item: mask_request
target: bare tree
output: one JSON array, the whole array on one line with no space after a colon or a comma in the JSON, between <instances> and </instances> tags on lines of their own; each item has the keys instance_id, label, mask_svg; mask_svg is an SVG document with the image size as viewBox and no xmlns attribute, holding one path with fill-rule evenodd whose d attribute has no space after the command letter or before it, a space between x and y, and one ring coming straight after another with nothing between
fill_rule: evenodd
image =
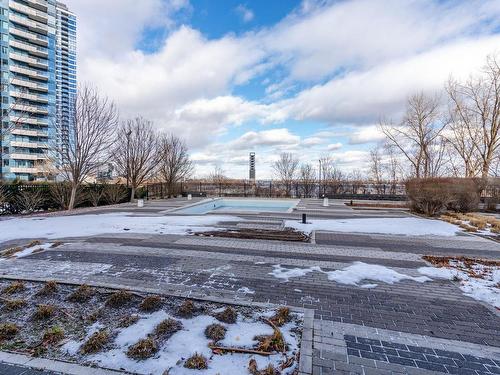
<instances>
[{"instance_id":1,"label":"bare tree","mask_svg":"<svg viewBox=\"0 0 500 375\"><path fill-rule=\"evenodd\" d=\"M335 166L334 160L328 156L324 156L320 159L321 171L321 182L323 193L325 193L325 189L327 189L333 194L339 194L343 192L344 187L344 183L345 177L341 170Z\"/></svg>"},{"instance_id":2,"label":"bare tree","mask_svg":"<svg viewBox=\"0 0 500 375\"><path fill-rule=\"evenodd\" d=\"M316 183L316 175L317 173L315 168L309 163L305 163L300 166L299 175L299 179L302 192L304 198L311 197L315 187Z\"/></svg>"},{"instance_id":3,"label":"bare tree","mask_svg":"<svg viewBox=\"0 0 500 375\"><path fill-rule=\"evenodd\" d=\"M215 166L214 170L210 173L208 178L210 182L214 184L219 185L226 183L228 181L228 177L226 175L224 170L218 166Z\"/></svg>"},{"instance_id":4,"label":"bare tree","mask_svg":"<svg viewBox=\"0 0 500 375\"><path fill-rule=\"evenodd\" d=\"M382 185L384 181L383 180L384 162L383 164L382 151L378 145L370 151L370 176L375 185L375 187L377 194L383 194L383 189Z\"/></svg>"},{"instance_id":5,"label":"bare tree","mask_svg":"<svg viewBox=\"0 0 500 375\"><path fill-rule=\"evenodd\" d=\"M56 163L62 176L71 183L71 194L68 209L73 209L75 204L77 191L83 181L98 172L99 168L107 163L110 157L109 151L113 142L112 134L118 123L118 113L115 105L107 97L102 97L96 89L89 86L83 86L78 89L74 105L73 126L69 145L56 145Z\"/></svg>"},{"instance_id":6,"label":"bare tree","mask_svg":"<svg viewBox=\"0 0 500 375\"><path fill-rule=\"evenodd\" d=\"M284 184L286 196L290 196L291 194L293 182L296 176L297 171L299 163L298 159L296 159L292 153L281 153L279 159L272 164L272 167L278 179Z\"/></svg>"},{"instance_id":7,"label":"bare tree","mask_svg":"<svg viewBox=\"0 0 500 375\"><path fill-rule=\"evenodd\" d=\"M128 120L122 123L118 131L113 154L114 161L119 175L126 177L130 184L131 190L130 201L132 202L135 197L135 193L138 187L142 185L153 173L158 163L158 137L153 127L153 123L141 117L138 117L132 120Z\"/></svg>"},{"instance_id":8,"label":"bare tree","mask_svg":"<svg viewBox=\"0 0 500 375\"><path fill-rule=\"evenodd\" d=\"M159 148L159 171L160 177L166 182L168 193L168 197L172 197L175 193L175 188L176 184L189 177L193 171L193 166L189 156L187 147L184 141L172 134L168 134L161 137Z\"/></svg>"},{"instance_id":9,"label":"bare tree","mask_svg":"<svg viewBox=\"0 0 500 375\"><path fill-rule=\"evenodd\" d=\"M399 161L397 155L395 151L395 146L391 144L384 144L384 151L387 161L384 166L384 168L388 177L390 185L390 194L395 195L397 191L397 185L399 180L398 176L400 175L401 170Z\"/></svg>"},{"instance_id":10,"label":"bare tree","mask_svg":"<svg viewBox=\"0 0 500 375\"><path fill-rule=\"evenodd\" d=\"M442 120L439 108L439 101L437 97L430 97L421 93L412 96L408 99L406 113L401 122L396 126L391 123L381 122L380 127L387 138L404 156L406 160L410 163L412 171L412 175L418 178L423 177L433 177L440 174L444 163L445 147L445 143L442 137L442 133L446 126L446 122Z\"/></svg>"},{"instance_id":11,"label":"bare tree","mask_svg":"<svg viewBox=\"0 0 500 375\"><path fill-rule=\"evenodd\" d=\"M500 156L500 62L498 56L488 56L482 75L472 76L463 84L451 78L447 85L447 90L451 103L451 113L453 136L452 143L464 163L465 175L469 177L480 174L483 179L488 177L492 165Z\"/></svg>"}]
</instances>

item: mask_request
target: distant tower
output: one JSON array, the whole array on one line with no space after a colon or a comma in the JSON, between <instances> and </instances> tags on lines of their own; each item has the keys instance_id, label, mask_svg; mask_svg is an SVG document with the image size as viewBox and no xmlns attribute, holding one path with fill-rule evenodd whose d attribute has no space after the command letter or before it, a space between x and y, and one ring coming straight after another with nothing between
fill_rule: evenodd
<instances>
[{"instance_id":1,"label":"distant tower","mask_svg":"<svg viewBox=\"0 0 500 375\"><path fill-rule=\"evenodd\" d=\"M249 156L249 179L255 181L256 176L255 167L255 152L251 152Z\"/></svg>"}]
</instances>

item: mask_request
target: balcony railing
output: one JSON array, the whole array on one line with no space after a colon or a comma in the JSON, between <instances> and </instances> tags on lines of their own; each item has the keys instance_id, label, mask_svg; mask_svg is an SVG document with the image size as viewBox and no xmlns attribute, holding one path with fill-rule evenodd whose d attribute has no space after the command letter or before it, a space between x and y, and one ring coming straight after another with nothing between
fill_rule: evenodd
<instances>
[{"instance_id":1,"label":"balcony railing","mask_svg":"<svg viewBox=\"0 0 500 375\"><path fill-rule=\"evenodd\" d=\"M48 44L48 39L46 36L38 34L24 30L19 29L15 27L11 27L10 30L11 34L18 36L23 37L29 40L30 42L38 44L43 46L47 46Z\"/></svg>"},{"instance_id":2,"label":"balcony railing","mask_svg":"<svg viewBox=\"0 0 500 375\"><path fill-rule=\"evenodd\" d=\"M9 18L11 21L22 25L33 31L42 33L46 34L48 31L48 26L44 24L31 20L28 18L22 17L12 13L9 13Z\"/></svg>"},{"instance_id":3,"label":"balcony railing","mask_svg":"<svg viewBox=\"0 0 500 375\"><path fill-rule=\"evenodd\" d=\"M34 20L46 23L48 19L48 16L46 12L43 12L24 5L14 2L10 1L10 8L15 10L26 15Z\"/></svg>"}]
</instances>

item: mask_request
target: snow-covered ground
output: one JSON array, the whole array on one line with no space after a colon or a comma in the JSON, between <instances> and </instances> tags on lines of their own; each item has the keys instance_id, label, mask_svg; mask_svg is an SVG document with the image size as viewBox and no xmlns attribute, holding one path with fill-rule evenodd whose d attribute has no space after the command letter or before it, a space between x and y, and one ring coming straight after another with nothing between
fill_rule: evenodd
<instances>
[{"instance_id":1,"label":"snow-covered ground","mask_svg":"<svg viewBox=\"0 0 500 375\"><path fill-rule=\"evenodd\" d=\"M470 275L460 262L450 262L450 268L444 267L439 268L433 267L421 267L417 271L424 276L414 276L406 275L384 266L373 264L368 264L361 262L354 262L353 264L339 270L329 271L324 271L319 267L316 266L307 268L284 268L280 265L273 265L274 270L268 274L287 282L290 278L302 277L315 272L323 273L327 275L328 280L336 282L340 284L358 286L362 288L374 288L378 286L377 282L392 284L405 280L411 280L420 283L431 281L434 279L443 279L456 280L460 281L460 287L464 294L473 298L490 304L500 309L500 267L490 267L479 264L475 264L472 269L476 275L481 277L474 277Z\"/></svg>"},{"instance_id":2,"label":"snow-covered ground","mask_svg":"<svg viewBox=\"0 0 500 375\"><path fill-rule=\"evenodd\" d=\"M185 234L190 232L219 230L214 225L226 221L237 221L242 219L231 216L214 215L194 216L132 216L126 213L111 213L109 214L97 214L66 216L22 218L13 218L0 221L0 242L23 238L46 238L51 239L69 237L91 236L106 233L134 233L157 234Z\"/></svg>"},{"instance_id":3,"label":"snow-covered ground","mask_svg":"<svg viewBox=\"0 0 500 375\"><path fill-rule=\"evenodd\" d=\"M310 220L308 224L302 224L301 222L293 220L286 220L285 226L291 228L307 233L317 230L358 233L370 233L385 234L406 235L421 236L425 235L448 236L455 236L457 232L461 231L459 227L439 220L435 220L412 217L406 218L368 218L346 219L336 219Z\"/></svg>"},{"instance_id":4,"label":"snow-covered ground","mask_svg":"<svg viewBox=\"0 0 500 375\"><path fill-rule=\"evenodd\" d=\"M466 267L462 261L449 261L449 267L423 267L418 270L421 274L431 277L458 281L460 284L460 289L467 295L477 300L485 302L492 305L500 310L500 267L488 266L477 264L472 265L471 268Z\"/></svg>"},{"instance_id":5,"label":"snow-covered ground","mask_svg":"<svg viewBox=\"0 0 500 375\"><path fill-rule=\"evenodd\" d=\"M240 353L213 355L208 345L210 340L205 337L204 331L207 326L215 323L222 324L210 315L203 315L188 319L178 319L182 324L183 328L171 336L161 347L154 357L140 361L129 358L126 354L129 346L152 333L156 325L165 319L173 318L164 311L158 311L151 314L143 314L138 322L131 326L120 330L112 345L112 349L93 355L86 356L84 359L104 367L115 369L121 369L140 374L163 374L167 369L169 375L190 374L247 374L249 362L252 358L256 360L260 370L271 364L278 367L285 357L281 354L274 354L267 357L258 355ZM223 346L251 349L257 342L254 338L259 335L269 335L273 333L272 327L259 321L257 316L253 319L239 317L235 324L223 324L227 328L226 336L219 344ZM299 339L293 331L297 326L293 321L279 328L289 347L286 354L290 357L293 352L297 352L299 347ZM184 361L196 352L203 355L208 359L208 369L195 371L183 367ZM79 341L69 341L60 349L71 355L76 355L80 347L86 340ZM98 323L89 327L86 338L102 326ZM283 371L283 375L294 373L296 362L295 365Z\"/></svg>"}]
</instances>

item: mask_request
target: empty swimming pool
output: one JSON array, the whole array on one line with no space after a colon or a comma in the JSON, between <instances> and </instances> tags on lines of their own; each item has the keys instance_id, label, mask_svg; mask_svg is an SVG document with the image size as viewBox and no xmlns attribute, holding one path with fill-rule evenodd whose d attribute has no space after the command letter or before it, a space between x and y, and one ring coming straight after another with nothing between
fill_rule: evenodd
<instances>
[{"instance_id":1,"label":"empty swimming pool","mask_svg":"<svg viewBox=\"0 0 500 375\"><path fill-rule=\"evenodd\" d=\"M175 213L190 214L204 214L210 212L287 212L291 212L298 203L298 200L257 199L212 199L214 200L204 201L194 205L174 211Z\"/></svg>"}]
</instances>

